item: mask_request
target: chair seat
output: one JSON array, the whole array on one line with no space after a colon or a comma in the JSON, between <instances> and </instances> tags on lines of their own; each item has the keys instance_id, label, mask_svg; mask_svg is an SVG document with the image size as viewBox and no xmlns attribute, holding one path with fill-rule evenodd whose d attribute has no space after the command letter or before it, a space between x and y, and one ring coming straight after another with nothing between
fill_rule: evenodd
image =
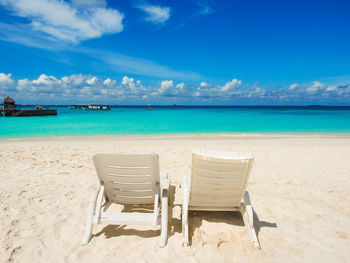
<instances>
[{"instance_id":1,"label":"chair seat","mask_svg":"<svg viewBox=\"0 0 350 263\"><path fill-rule=\"evenodd\" d=\"M102 212L101 214L100 221L101 224L108 224L129 225L151 225L155 226L158 225L158 217L156 213L131 213L121 212L123 213L115 212L105 212L107 213Z\"/></svg>"}]
</instances>

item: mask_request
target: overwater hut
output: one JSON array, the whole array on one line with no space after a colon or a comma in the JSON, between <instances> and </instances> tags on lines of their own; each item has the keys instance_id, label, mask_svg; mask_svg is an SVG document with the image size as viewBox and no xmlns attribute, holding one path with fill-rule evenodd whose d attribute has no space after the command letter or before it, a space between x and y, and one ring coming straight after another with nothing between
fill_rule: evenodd
<instances>
[{"instance_id":1,"label":"overwater hut","mask_svg":"<svg viewBox=\"0 0 350 263\"><path fill-rule=\"evenodd\" d=\"M6 116L12 116L16 117L23 116L38 116L53 115L57 115L57 110L55 109L48 109L46 106L45 108L41 106L36 106L36 109L22 109L21 107L17 108L15 102L12 98L8 96L7 98L3 100L4 109L0 112L0 117L1 115Z\"/></svg>"},{"instance_id":2,"label":"overwater hut","mask_svg":"<svg viewBox=\"0 0 350 263\"><path fill-rule=\"evenodd\" d=\"M3 100L3 105L5 110L15 109L15 102L12 98L8 96L8 97Z\"/></svg>"}]
</instances>

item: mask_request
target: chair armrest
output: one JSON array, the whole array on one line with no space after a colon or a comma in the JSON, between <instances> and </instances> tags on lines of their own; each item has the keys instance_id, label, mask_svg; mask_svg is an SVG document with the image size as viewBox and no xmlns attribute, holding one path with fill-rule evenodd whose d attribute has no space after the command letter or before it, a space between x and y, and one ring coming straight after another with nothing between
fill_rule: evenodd
<instances>
[{"instance_id":1,"label":"chair armrest","mask_svg":"<svg viewBox=\"0 0 350 263\"><path fill-rule=\"evenodd\" d=\"M166 173L161 173L160 176L160 180L161 200L161 210L162 208L161 215L161 234L160 247L164 247L165 246L167 242L168 232L168 215L169 195L170 181Z\"/></svg>"},{"instance_id":2,"label":"chair armrest","mask_svg":"<svg viewBox=\"0 0 350 263\"><path fill-rule=\"evenodd\" d=\"M155 189L154 204L154 211L156 215L157 217L159 213L159 202L160 198L159 194L160 190L160 186L157 182Z\"/></svg>"},{"instance_id":3,"label":"chair armrest","mask_svg":"<svg viewBox=\"0 0 350 263\"><path fill-rule=\"evenodd\" d=\"M96 207L96 213L94 217L93 224L96 225L98 224L100 217L101 211L101 207L105 190L103 183L102 185L101 183L100 188L97 196Z\"/></svg>"},{"instance_id":4,"label":"chair armrest","mask_svg":"<svg viewBox=\"0 0 350 263\"><path fill-rule=\"evenodd\" d=\"M183 176L182 177L181 185L182 191L182 200L183 198L182 205L184 207L186 207L186 211L189 204L189 177L185 175Z\"/></svg>"},{"instance_id":5,"label":"chair armrest","mask_svg":"<svg viewBox=\"0 0 350 263\"><path fill-rule=\"evenodd\" d=\"M183 246L187 246L189 245L188 226L188 211L189 201L190 181L190 177L185 175L186 176L182 176L181 186L182 192L182 212L181 217L182 223L182 227L183 243L182 241Z\"/></svg>"}]
</instances>

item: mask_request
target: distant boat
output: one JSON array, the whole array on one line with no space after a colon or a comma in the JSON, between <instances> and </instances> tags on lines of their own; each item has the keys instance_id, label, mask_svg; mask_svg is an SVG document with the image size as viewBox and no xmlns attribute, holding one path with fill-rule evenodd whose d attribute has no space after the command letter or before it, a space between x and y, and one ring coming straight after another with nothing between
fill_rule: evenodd
<instances>
[{"instance_id":1,"label":"distant boat","mask_svg":"<svg viewBox=\"0 0 350 263\"><path fill-rule=\"evenodd\" d=\"M87 105L79 105L69 106L68 109L83 110L93 110L97 111L104 110L111 110L111 107L107 105L97 104L91 104Z\"/></svg>"},{"instance_id":2,"label":"distant boat","mask_svg":"<svg viewBox=\"0 0 350 263\"><path fill-rule=\"evenodd\" d=\"M148 110L152 110L152 108L150 104L148 104L147 108Z\"/></svg>"},{"instance_id":3,"label":"distant boat","mask_svg":"<svg viewBox=\"0 0 350 263\"><path fill-rule=\"evenodd\" d=\"M107 105L91 104L89 104L87 109L90 110L111 110L111 107Z\"/></svg>"}]
</instances>

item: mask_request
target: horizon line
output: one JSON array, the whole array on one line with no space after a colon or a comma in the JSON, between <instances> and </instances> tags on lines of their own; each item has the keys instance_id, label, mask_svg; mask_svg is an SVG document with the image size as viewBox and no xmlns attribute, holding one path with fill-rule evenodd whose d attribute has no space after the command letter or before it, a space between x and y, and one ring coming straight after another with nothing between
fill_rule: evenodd
<instances>
[{"instance_id":1,"label":"horizon line","mask_svg":"<svg viewBox=\"0 0 350 263\"><path fill-rule=\"evenodd\" d=\"M180 104L140 104L136 105L130 104L117 104L95 103L89 103L83 104L85 103L77 104L45 104L38 103L34 104L17 104L15 105L24 106L34 106L38 105L49 106L65 106L86 105L104 105L112 107L146 107L150 105L150 106L155 107L350 107L350 105L326 105L318 104L296 105L202 105ZM3 103L0 104L1 105L3 105Z\"/></svg>"}]
</instances>

